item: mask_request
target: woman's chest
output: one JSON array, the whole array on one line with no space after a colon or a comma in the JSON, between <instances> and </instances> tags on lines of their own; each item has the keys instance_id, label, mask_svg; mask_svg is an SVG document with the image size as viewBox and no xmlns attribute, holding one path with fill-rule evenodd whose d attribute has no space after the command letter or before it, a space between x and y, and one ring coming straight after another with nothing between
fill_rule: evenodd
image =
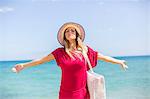
<instances>
[{"instance_id":1,"label":"woman's chest","mask_svg":"<svg viewBox=\"0 0 150 99\"><path fill-rule=\"evenodd\" d=\"M60 65L61 69L66 70L72 70L70 71L74 70L72 71L81 70L85 69L86 63L84 58L82 54L81 53L79 54L78 52L77 54L73 54L74 59L69 57L68 55L63 55L61 58L61 67Z\"/></svg>"}]
</instances>

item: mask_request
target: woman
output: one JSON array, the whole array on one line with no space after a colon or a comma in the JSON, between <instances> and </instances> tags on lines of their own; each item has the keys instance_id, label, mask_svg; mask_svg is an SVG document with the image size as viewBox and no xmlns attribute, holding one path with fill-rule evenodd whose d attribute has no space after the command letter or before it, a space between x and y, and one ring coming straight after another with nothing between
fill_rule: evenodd
<instances>
[{"instance_id":1,"label":"woman","mask_svg":"<svg viewBox=\"0 0 150 99\"><path fill-rule=\"evenodd\" d=\"M83 40L84 42L85 33L83 27L79 24L71 22L67 22L69 23L66 23L59 29L58 34L58 39L59 43L64 47L61 47L56 49L48 55L40 59L25 63L17 64L13 69L13 71L18 73L19 72L25 68L41 64L55 59L57 64L61 69L62 71L62 75L60 88L59 95L59 99L89 99L89 94L87 89L86 78L87 80L87 75L86 71L90 69L89 68L86 59L88 57L93 68L94 67L97 65L97 60L102 60L108 62L119 64L120 64L123 69L126 69L127 67L124 60L120 60L107 56L103 55L100 53L99 53L88 46L84 45Z\"/></svg>"}]
</instances>

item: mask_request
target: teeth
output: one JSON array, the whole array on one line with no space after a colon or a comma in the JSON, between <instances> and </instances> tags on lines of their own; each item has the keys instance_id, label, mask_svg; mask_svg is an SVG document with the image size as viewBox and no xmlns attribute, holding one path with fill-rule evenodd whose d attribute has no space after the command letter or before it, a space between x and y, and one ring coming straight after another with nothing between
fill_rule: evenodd
<instances>
[{"instance_id":1,"label":"teeth","mask_svg":"<svg viewBox=\"0 0 150 99\"><path fill-rule=\"evenodd\" d=\"M13 73L14 72L17 72L16 68L12 68Z\"/></svg>"}]
</instances>

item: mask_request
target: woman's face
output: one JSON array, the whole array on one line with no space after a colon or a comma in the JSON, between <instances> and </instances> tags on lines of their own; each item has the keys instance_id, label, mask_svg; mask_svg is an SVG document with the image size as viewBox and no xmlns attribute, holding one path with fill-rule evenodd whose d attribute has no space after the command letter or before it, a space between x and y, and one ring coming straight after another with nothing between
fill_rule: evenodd
<instances>
[{"instance_id":1,"label":"woman's face","mask_svg":"<svg viewBox=\"0 0 150 99\"><path fill-rule=\"evenodd\" d=\"M75 40L76 38L76 33L75 28L72 27L68 27L65 32L65 35L66 39L70 41L71 40Z\"/></svg>"}]
</instances>

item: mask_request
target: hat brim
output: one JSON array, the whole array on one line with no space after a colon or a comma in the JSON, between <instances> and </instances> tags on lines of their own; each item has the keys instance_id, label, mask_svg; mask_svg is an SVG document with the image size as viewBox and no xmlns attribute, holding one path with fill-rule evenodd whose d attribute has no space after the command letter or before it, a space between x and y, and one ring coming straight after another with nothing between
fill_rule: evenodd
<instances>
[{"instance_id":1,"label":"hat brim","mask_svg":"<svg viewBox=\"0 0 150 99\"><path fill-rule=\"evenodd\" d=\"M58 33L57 37L60 44L64 46L64 34L65 30L69 27L74 27L79 34L80 37L83 42L85 37L85 32L83 27L79 24L72 22L68 22L64 24L63 24L59 30Z\"/></svg>"}]
</instances>

